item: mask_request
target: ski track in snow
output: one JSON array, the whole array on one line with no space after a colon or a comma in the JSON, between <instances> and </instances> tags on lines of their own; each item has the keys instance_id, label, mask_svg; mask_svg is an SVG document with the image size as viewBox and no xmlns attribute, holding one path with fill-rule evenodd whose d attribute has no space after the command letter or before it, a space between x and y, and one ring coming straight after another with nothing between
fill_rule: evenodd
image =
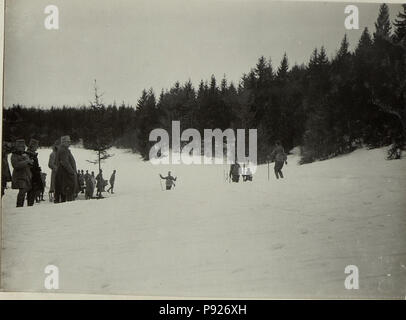
<instances>
[{"instance_id":1,"label":"ski track in snow","mask_svg":"<svg viewBox=\"0 0 406 320\"><path fill-rule=\"evenodd\" d=\"M82 194L79 201L54 205L47 201L33 207L15 208L16 190L7 189L3 201L3 232L2 265L3 285L6 291L35 291L44 292L45 266L52 264L59 268L59 283L61 292L201 297L342 298L406 298L406 160L385 161L385 149L366 150L362 149L347 155L325 161L299 166L297 155L290 155L283 169L286 179L276 181L271 164L270 181L267 180L267 165L259 166L252 183L229 183L224 181L224 170L228 171L228 167L220 165L166 165L154 166L126 150L112 150L115 156L103 164L104 179L108 179L113 169L118 169L114 195L106 194L106 199L85 201ZM344 285L345 275L344 270L347 265L357 265L360 273L360 290L345 290ZM91 151L72 147L78 168L97 172L97 167L85 161L92 158ZM158 175L169 170L178 178L175 190L162 192ZM50 149L40 149L39 154L40 165L47 174L48 187L51 173L47 167Z\"/></svg>"}]
</instances>

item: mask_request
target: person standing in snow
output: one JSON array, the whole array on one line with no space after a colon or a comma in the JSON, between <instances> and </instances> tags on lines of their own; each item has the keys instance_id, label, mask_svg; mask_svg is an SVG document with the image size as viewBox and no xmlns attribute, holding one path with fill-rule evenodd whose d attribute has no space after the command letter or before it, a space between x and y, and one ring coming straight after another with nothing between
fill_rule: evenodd
<instances>
[{"instance_id":1,"label":"person standing in snow","mask_svg":"<svg viewBox=\"0 0 406 320\"><path fill-rule=\"evenodd\" d=\"M96 198L102 198L102 192L104 188L104 179L102 173L102 168L101 170L100 168L99 173L96 177L96 187L97 189Z\"/></svg>"},{"instance_id":2,"label":"person standing in snow","mask_svg":"<svg viewBox=\"0 0 406 320\"><path fill-rule=\"evenodd\" d=\"M85 184L83 172L83 169L81 173L81 170L78 170L77 175L78 178L79 192L84 193Z\"/></svg>"},{"instance_id":3,"label":"person standing in snow","mask_svg":"<svg viewBox=\"0 0 406 320\"><path fill-rule=\"evenodd\" d=\"M92 177L88 172L88 170L86 170L86 174L84 175L85 185L85 199L87 200L92 198L93 196L93 189L94 189L92 180L91 176Z\"/></svg>"},{"instance_id":4,"label":"person standing in snow","mask_svg":"<svg viewBox=\"0 0 406 320\"><path fill-rule=\"evenodd\" d=\"M27 148L26 153L33 162L30 168L31 170L31 190L27 194L27 200L28 206L33 206L36 199L40 194L43 188L43 183L41 175L41 169L39 165L38 156L37 150L39 146L39 141L35 139L31 139Z\"/></svg>"},{"instance_id":5,"label":"person standing in snow","mask_svg":"<svg viewBox=\"0 0 406 320\"><path fill-rule=\"evenodd\" d=\"M56 158L57 168L56 176L55 181L55 203L69 201L74 201L74 195L78 193L78 183L76 171L76 162L69 148L71 141L69 136L62 136L61 139L61 144L58 150ZM57 192L59 196L57 198Z\"/></svg>"},{"instance_id":6,"label":"person standing in snow","mask_svg":"<svg viewBox=\"0 0 406 320\"><path fill-rule=\"evenodd\" d=\"M85 193L85 177L84 170L81 170L82 184L80 187L81 193Z\"/></svg>"},{"instance_id":7,"label":"person standing in snow","mask_svg":"<svg viewBox=\"0 0 406 320\"><path fill-rule=\"evenodd\" d=\"M253 175L252 177L252 173L249 167L248 167L243 176L243 180L244 182L248 181L252 181Z\"/></svg>"},{"instance_id":8,"label":"person standing in snow","mask_svg":"<svg viewBox=\"0 0 406 320\"><path fill-rule=\"evenodd\" d=\"M172 186L176 186L175 185L174 181L176 181L177 177L175 177L171 176L171 171L168 171L168 175L165 177L163 177L160 173L160 178L166 180L166 190L171 190Z\"/></svg>"},{"instance_id":9,"label":"person standing in snow","mask_svg":"<svg viewBox=\"0 0 406 320\"><path fill-rule=\"evenodd\" d=\"M273 151L270 156L271 160L271 161L275 161L274 171L277 179L282 178L284 178L282 171L283 165L286 164L287 166L287 156L282 146L280 141L279 140L275 142L275 147Z\"/></svg>"},{"instance_id":10,"label":"person standing in snow","mask_svg":"<svg viewBox=\"0 0 406 320\"><path fill-rule=\"evenodd\" d=\"M115 180L115 178L116 170L113 170L113 172L110 178L109 183L110 181L110 186L108 190L106 191L109 192L110 192L111 189L111 194L115 193L113 191Z\"/></svg>"},{"instance_id":11,"label":"person standing in snow","mask_svg":"<svg viewBox=\"0 0 406 320\"><path fill-rule=\"evenodd\" d=\"M12 179L8 161L8 154L12 151L11 144L12 143L7 142L3 142L2 155L2 166L1 181L2 185L1 194L2 198L5 192L5 189L7 189L7 182L13 181L12 180Z\"/></svg>"},{"instance_id":12,"label":"person standing in snow","mask_svg":"<svg viewBox=\"0 0 406 320\"><path fill-rule=\"evenodd\" d=\"M232 180L232 182L234 182L238 183L239 181L240 176L240 172L241 168L239 163L237 162L233 164L231 164L230 169L229 176Z\"/></svg>"},{"instance_id":13,"label":"person standing in snow","mask_svg":"<svg viewBox=\"0 0 406 320\"><path fill-rule=\"evenodd\" d=\"M90 177L90 175L87 169L86 172L84 175L85 182L87 182Z\"/></svg>"},{"instance_id":14,"label":"person standing in snow","mask_svg":"<svg viewBox=\"0 0 406 320\"><path fill-rule=\"evenodd\" d=\"M51 169L51 178L50 187L48 192L49 196L49 200L52 201L54 200L55 186L55 179L57 167L56 160L56 155L58 150L59 144L60 144L58 139L54 144L52 148L52 152L49 157L48 167Z\"/></svg>"},{"instance_id":15,"label":"person standing in snow","mask_svg":"<svg viewBox=\"0 0 406 320\"><path fill-rule=\"evenodd\" d=\"M19 207L23 207L26 195L32 188L31 183L32 176L31 169L33 162L25 152L25 140L20 139L15 141L15 149L12 153L11 158L11 164L13 168L12 179L12 189L18 189L17 201L16 206Z\"/></svg>"},{"instance_id":16,"label":"person standing in snow","mask_svg":"<svg viewBox=\"0 0 406 320\"><path fill-rule=\"evenodd\" d=\"M90 186L89 191L89 195L90 197L88 198L93 198L94 190L96 186L96 179L94 173L94 171L92 171L90 176L89 179L89 186Z\"/></svg>"},{"instance_id":17,"label":"person standing in snow","mask_svg":"<svg viewBox=\"0 0 406 320\"><path fill-rule=\"evenodd\" d=\"M42 184L42 188L39 193L36 197L36 202L39 203L41 201L45 201L44 198L43 198L46 185L46 178L47 174L42 172L41 173Z\"/></svg>"}]
</instances>

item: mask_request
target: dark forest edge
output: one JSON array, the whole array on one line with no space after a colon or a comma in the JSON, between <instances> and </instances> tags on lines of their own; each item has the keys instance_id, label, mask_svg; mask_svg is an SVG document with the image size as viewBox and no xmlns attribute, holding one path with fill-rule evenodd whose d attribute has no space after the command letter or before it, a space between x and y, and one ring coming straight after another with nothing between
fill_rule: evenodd
<instances>
[{"instance_id":1,"label":"dark forest edge","mask_svg":"<svg viewBox=\"0 0 406 320\"><path fill-rule=\"evenodd\" d=\"M260 57L255 67L242 77L237 86L224 77L219 84L213 75L209 81L201 81L196 90L190 80L183 84L177 82L168 90L162 90L157 99L152 89L143 91L135 108L129 105L105 105L100 100L96 90L95 101L89 106L42 109L17 105L3 109L3 141L37 138L42 146L52 146L61 135L70 135L73 143L82 140L84 148L95 149L95 145L112 146L131 149L140 153L147 161L150 148L155 142L149 142L149 133L156 128L162 128L171 133L171 121L180 120L182 130L195 127L202 134L204 129L245 129L256 128L258 132L258 162L263 163L271 152L276 140L280 140L288 151L295 146L301 147L301 163L308 163L333 157L350 152L363 145L371 148L392 145L388 152L388 158L394 158L397 151L405 149L406 127L406 4L402 4L402 10L391 24L387 5L383 4L380 8L373 35L365 28L354 51L349 51L349 44L345 35L336 54L329 60L323 47L314 49L308 63L290 67L286 53L276 70L272 65L271 60Z\"/></svg>"}]
</instances>

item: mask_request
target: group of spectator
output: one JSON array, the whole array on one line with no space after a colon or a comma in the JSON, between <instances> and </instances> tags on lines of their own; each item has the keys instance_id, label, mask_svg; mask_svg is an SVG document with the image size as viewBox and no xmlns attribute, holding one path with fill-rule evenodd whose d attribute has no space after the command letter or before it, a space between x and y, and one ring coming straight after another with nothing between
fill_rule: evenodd
<instances>
[{"instance_id":1,"label":"group of spectator","mask_svg":"<svg viewBox=\"0 0 406 320\"><path fill-rule=\"evenodd\" d=\"M27 147L24 139L17 139L14 144L5 142L3 143L2 162L2 195L3 197L8 182L12 182L12 189L19 189L16 204L18 208L24 206L25 199L27 199L27 206L33 206L35 201L38 203L44 200L44 192L46 184L46 173L42 172L38 160L38 153L36 152L39 146L39 141L35 139L31 139ZM51 170L51 181L49 191L49 200L58 203L68 201L72 201L78 197L79 193L85 193L85 199L102 198L102 194L109 182L103 178L103 173L100 168L96 177L94 173L76 169L76 161L69 148L71 143L70 136L63 136L53 145L49 160L48 165ZM107 192L113 193L116 170L114 170L109 180L110 186ZM8 156L11 152L11 163L13 170L11 175L8 160ZM93 195L96 189L96 196Z\"/></svg>"}]
</instances>

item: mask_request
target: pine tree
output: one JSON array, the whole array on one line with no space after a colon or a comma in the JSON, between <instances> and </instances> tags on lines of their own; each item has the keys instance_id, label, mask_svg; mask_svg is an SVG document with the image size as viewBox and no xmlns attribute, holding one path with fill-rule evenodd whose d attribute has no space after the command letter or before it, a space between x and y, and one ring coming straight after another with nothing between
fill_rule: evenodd
<instances>
[{"instance_id":1,"label":"pine tree","mask_svg":"<svg viewBox=\"0 0 406 320\"><path fill-rule=\"evenodd\" d=\"M329 64L328 63L328 59L325 48L324 47L323 45L320 50L320 52L317 58L317 61L318 65L322 65L321 66Z\"/></svg>"},{"instance_id":2,"label":"pine tree","mask_svg":"<svg viewBox=\"0 0 406 320\"><path fill-rule=\"evenodd\" d=\"M388 38L390 37L391 31L391 24L389 14L389 10L388 6L384 3L380 6L379 13L376 23L375 21L375 26L376 30L374 34L374 39L377 39L377 37Z\"/></svg>"},{"instance_id":3,"label":"pine tree","mask_svg":"<svg viewBox=\"0 0 406 320\"><path fill-rule=\"evenodd\" d=\"M97 164L100 172L102 162L113 156L113 154L109 154L107 150L112 147L113 143L112 130L111 126L109 126L108 121L106 110L104 105L101 99L103 94L99 94L96 80L94 80L94 99L91 103L91 109L93 112L93 116L89 124L88 128L90 129L88 132L90 139L91 140L86 142L86 147L94 151L97 155L97 159L93 160L87 160L89 163Z\"/></svg>"},{"instance_id":4,"label":"pine tree","mask_svg":"<svg viewBox=\"0 0 406 320\"><path fill-rule=\"evenodd\" d=\"M281 63L277 71L277 78L285 80L287 76L288 72L289 66L287 55L285 52L284 55L281 61Z\"/></svg>"},{"instance_id":5,"label":"pine tree","mask_svg":"<svg viewBox=\"0 0 406 320\"><path fill-rule=\"evenodd\" d=\"M398 43L402 42L406 44L406 4L402 4L403 10L403 12L399 12L397 18L394 22L395 29L393 38L396 43Z\"/></svg>"},{"instance_id":6,"label":"pine tree","mask_svg":"<svg viewBox=\"0 0 406 320\"><path fill-rule=\"evenodd\" d=\"M358 43L358 45L355 51L356 55L357 55L363 52L367 51L371 49L373 43L369 32L367 27L365 27Z\"/></svg>"},{"instance_id":7,"label":"pine tree","mask_svg":"<svg viewBox=\"0 0 406 320\"><path fill-rule=\"evenodd\" d=\"M347 37L347 36L345 33L343 40L341 42L340 48L337 54L337 57L341 59L342 58L347 57L349 54L349 43Z\"/></svg>"},{"instance_id":8,"label":"pine tree","mask_svg":"<svg viewBox=\"0 0 406 320\"><path fill-rule=\"evenodd\" d=\"M136 139L134 147L135 150L139 151L145 160L149 160L149 151L154 142L149 142L149 135L152 130L160 126L160 114L156 104L156 99L152 87L148 92L144 89L140 98L137 103L135 131L136 131Z\"/></svg>"},{"instance_id":9,"label":"pine tree","mask_svg":"<svg viewBox=\"0 0 406 320\"><path fill-rule=\"evenodd\" d=\"M220 90L222 94L225 94L227 90L227 81L225 73L221 82L220 89Z\"/></svg>"},{"instance_id":10,"label":"pine tree","mask_svg":"<svg viewBox=\"0 0 406 320\"><path fill-rule=\"evenodd\" d=\"M308 69L312 69L316 64L317 66L318 54L318 50L316 47L313 51L309 61L308 68Z\"/></svg>"}]
</instances>

